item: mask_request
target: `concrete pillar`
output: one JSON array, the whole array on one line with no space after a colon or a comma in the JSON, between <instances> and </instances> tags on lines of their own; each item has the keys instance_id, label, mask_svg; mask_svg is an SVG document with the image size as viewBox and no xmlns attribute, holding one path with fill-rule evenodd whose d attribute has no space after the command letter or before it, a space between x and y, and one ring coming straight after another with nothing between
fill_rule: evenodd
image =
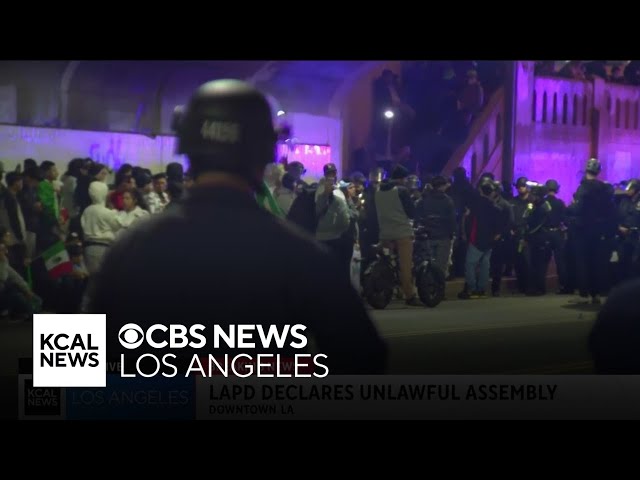
<instances>
[{"instance_id":1,"label":"concrete pillar","mask_svg":"<svg viewBox=\"0 0 640 480\"><path fill-rule=\"evenodd\" d=\"M516 61L509 61L505 72L504 91L504 109L502 166L501 179L511 182L513 175L515 124L515 105L517 69Z\"/></svg>"},{"instance_id":2,"label":"concrete pillar","mask_svg":"<svg viewBox=\"0 0 640 480\"><path fill-rule=\"evenodd\" d=\"M535 125L532 119L535 83L534 68L534 61L516 61L513 65L515 71L513 76L508 78L515 82L515 87L512 96L515 110L514 115L515 119L514 124L513 145L511 153L512 157L511 168L509 172L504 168L508 176L503 176L504 179L512 181L514 173L518 168L519 161L527 165L530 161ZM508 100L508 94L505 98L505 111ZM503 157L503 165L506 163Z\"/></svg>"}]
</instances>

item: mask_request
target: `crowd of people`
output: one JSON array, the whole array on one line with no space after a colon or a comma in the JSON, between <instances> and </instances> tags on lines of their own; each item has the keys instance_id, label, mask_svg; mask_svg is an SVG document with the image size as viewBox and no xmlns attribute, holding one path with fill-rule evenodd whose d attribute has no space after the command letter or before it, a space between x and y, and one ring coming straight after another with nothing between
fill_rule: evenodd
<instances>
[{"instance_id":1,"label":"crowd of people","mask_svg":"<svg viewBox=\"0 0 640 480\"><path fill-rule=\"evenodd\" d=\"M612 83L632 85L640 85L640 62L634 61L623 63L618 62L611 64L605 61L578 61L576 60L568 61L558 68L558 61L537 61L535 64L535 71L536 75L556 76L577 80L592 80L595 78L600 78Z\"/></svg>"},{"instance_id":2,"label":"crowd of people","mask_svg":"<svg viewBox=\"0 0 640 480\"><path fill-rule=\"evenodd\" d=\"M451 179L435 175L424 186L403 164L394 165L389 174L377 167L367 177L357 171L341 180L334 164L325 165L323 179L311 184L304 181L305 167L299 162L270 167L277 137L267 100L250 85L236 81L219 81L204 85L194 94L184 119L177 123L179 153L188 155L192 173L184 173L180 164L168 165L166 173L153 175L146 169L123 164L111 185L107 185L108 168L88 159L73 159L60 181L55 163L27 160L13 172L0 171L6 182L0 188L0 313L27 317L40 309L62 312L84 311L107 314L108 354L118 361L122 349L117 335L123 325L133 322L169 324L177 319L208 324L272 322L289 325L304 319L335 374L382 373L386 360L386 347L348 279L357 246L365 263L371 256L372 246L381 242L397 250L403 295L408 306L420 306L412 279L413 226L421 223L430 234L433 261L445 272L462 269L466 282L460 299L484 298L488 289L498 296L501 277L513 264L521 293L545 294L545 274L552 255L557 265L562 293L575 293L595 304L610 284L639 276L640 182L635 179L615 187L598 179L601 169L598 159L588 159L585 176L568 207L556 197L561 186L551 178L543 184L520 178L514 183L518 193L513 197L511 185L485 173L474 187L460 167ZM637 344L626 342L625 332L634 332L635 309L628 300L637 296L637 282L611 295L621 301L605 305L590 341L599 371L638 373ZM230 143L227 137L200 136L202 125L225 120L236 122L247 136ZM178 354L187 362L193 352L186 348Z\"/></svg>"},{"instance_id":3,"label":"crowd of people","mask_svg":"<svg viewBox=\"0 0 640 480\"><path fill-rule=\"evenodd\" d=\"M485 173L474 188L462 167L455 170L452 179L441 176L426 176L423 181L399 163L389 173L380 167L373 169L368 177L357 171L340 180L335 164L326 164L320 182L304 182L305 167L299 162L268 165L264 188L256 194L256 200L263 208L302 227L330 249L358 288L368 262L374 258L373 246L381 242L398 251L401 286L407 305L419 306L412 277L414 226L421 225L428 231L433 262L448 279L465 278L465 287L458 298L469 299L500 295L503 276L516 276L518 292L528 295L546 295L546 278L550 260L554 259L561 294L578 293L596 303L611 285L640 274L640 181L633 180L612 186L597 180L600 165L593 159L572 205L567 206L557 196L560 186L553 178L540 185L520 177L512 186ZM180 202L194 181L176 162L167 166L166 172L153 175L149 170L125 164L114 174L114 183L107 185L108 168L89 159L73 159L60 179L55 164L45 161L38 165L30 159L24 161L24 172L7 172L0 196L0 289L2 296L1 313L26 316L41 308L57 311L80 311L89 278L98 272L104 256L118 236L141 219L158 214ZM62 241L66 246L70 268L54 279L47 265L47 251Z\"/></svg>"},{"instance_id":4,"label":"crowd of people","mask_svg":"<svg viewBox=\"0 0 640 480\"><path fill-rule=\"evenodd\" d=\"M456 169L451 180L442 176L429 176L424 183L399 163L388 175L381 167L372 170L368 179L358 171L338 182L335 166L330 164L325 167L325 176L319 183L308 185L299 178L305 169L299 162L292 163L274 188L276 202L282 207L283 215L307 229L337 254L346 270L356 251L363 264L360 273L374 256L372 246L380 242L390 244L397 249L403 290L407 303L417 305L411 275L412 270L413 226L420 225L428 231L434 264L449 278L465 278L465 286L458 298L470 299L501 295L502 277L515 277L518 293L535 296L547 294L547 274L553 258L558 279L558 294L575 294L595 304L613 285L640 275L640 181L632 180L611 185L598 179L601 168L596 158L587 163L585 177L569 206L558 197L560 186L554 178L538 183L521 176L513 185L496 180L492 174L482 174L476 186L472 186L463 167ZM302 208L306 201L311 206Z\"/></svg>"},{"instance_id":5,"label":"crowd of people","mask_svg":"<svg viewBox=\"0 0 640 480\"><path fill-rule=\"evenodd\" d=\"M104 254L119 235L143 218L161 213L173 202L179 201L192 180L179 163L168 164L165 173L152 174L150 170L125 164L115 172L110 172L106 166L87 158L72 159L61 177L54 162L44 161L39 164L33 159L27 159L13 171L7 173L0 163L0 315L27 318L36 310L74 312L79 311L89 278L99 270ZM53 256L61 250L68 255L61 255L62 264L52 263ZM113 183L107 184L110 175L114 177Z\"/></svg>"}]
</instances>

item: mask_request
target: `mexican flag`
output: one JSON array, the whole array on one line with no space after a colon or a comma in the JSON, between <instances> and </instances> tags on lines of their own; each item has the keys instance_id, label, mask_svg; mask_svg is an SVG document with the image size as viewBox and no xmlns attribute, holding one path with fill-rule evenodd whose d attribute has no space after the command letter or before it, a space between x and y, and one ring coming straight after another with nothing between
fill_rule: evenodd
<instances>
[{"instance_id":1,"label":"mexican flag","mask_svg":"<svg viewBox=\"0 0 640 480\"><path fill-rule=\"evenodd\" d=\"M48 271L49 275L52 279L57 279L64 275L72 272L73 266L65 246L63 242L60 241L43 252L42 257L45 263L46 270Z\"/></svg>"}]
</instances>

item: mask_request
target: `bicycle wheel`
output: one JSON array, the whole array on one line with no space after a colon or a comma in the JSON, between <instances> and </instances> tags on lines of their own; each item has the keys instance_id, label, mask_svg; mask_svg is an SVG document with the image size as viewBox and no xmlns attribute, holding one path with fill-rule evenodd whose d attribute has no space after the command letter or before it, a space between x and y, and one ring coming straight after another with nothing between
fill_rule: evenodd
<instances>
[{"instance_id":1,"label":"bicycle wheel","mask_svg":"<svg viewBox=\"0 0 640 480\"><path fill-rule=\"evenodd\" d=\"M416 279L416 286L420 300L427 306L431 308L435 307L444 299L445 293L446 280L444 274L439 268L432 265L427 265L419 269Z\"/></svg>"},{"instance_id":2,"label":"bicycle wheel","mask_svg":"<svg viewBox=\"0 0 640 480\"><path fill-rule=\"evenodd\" d=\"M365 274L363 286L364 294L366 301L375 309L384 309L391 302L393 294L394 284L393 280L394 276L390 266L386 263L378 260L372 263Z\"/></svg>"}]
</instances>

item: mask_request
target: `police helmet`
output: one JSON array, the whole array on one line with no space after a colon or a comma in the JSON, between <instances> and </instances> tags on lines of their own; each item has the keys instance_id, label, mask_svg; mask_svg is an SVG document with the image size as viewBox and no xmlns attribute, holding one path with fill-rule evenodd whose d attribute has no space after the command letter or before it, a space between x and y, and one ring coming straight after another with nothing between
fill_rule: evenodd
<instances>
[{"instance_id":1,"label":"police helmet","mask_svg":"<svg viewBox=\"0 0 640 480\"><path fill-rule=\"evenodd\" d=\"M559 191L559 187L560 187L558 183L555 179L549 179L545 184L546 189L549 191L557 193Z\"/></svg>"},{"instance_id":2,"label":"police helmet","mask_svg":"<svg viewBox=\"0 0 640 480\"><path fill-rule=\"evenodd\" d=\"M525 187L526 187L528 182L528 178L526 177L519 177L514 185L515 185L516 188Z\"/></svg>"},{"instance_id":3,"label":"police helmet","mask_svg":"<svg viewBox=\"0 0 640 480\"><path fill-rule=\"evenodd\" d=\"M204 84L195 91L186 107L180 106L175 108L172 126L177 135L177 153L188 155L195 176L205 170L221 170L247 174L254 166L264 166L274 161L274 153L275 145L279 137L289 135L288 128L276 129L273 124L271 108L265 96L251 84L239 80L226 79L212 81Z\"/></svg>"},{"instance_id":4,"label":"police helmet","mask_svg":"<svg viewBox=\"0 0 640 480\"><path fill-rule=\"evenodd\" d=\"M495 180L495 177L493 173L489 172L484 172L480 175L479 179L481 180L484 178L488 178L492 180L492 181Z\"/></svg>"},{"instance_id":5,"label":"police helmet","mask_svg":"<svg viewBox=\"0 0 640 480\"><path fill-rule=\"evenodd\" d=\"M602 167L600 162L597 158L592 158L587 161L587 163L585 171L594 175L598 175L601 171Z\"/></svg>"},{"instance_id":6,"label":"police helmet","mask_svg":"<svg viewBox=\"0 0 640 480\"><path fill-rule=\"evenodd\" d=\"M483 194L485 195L489 195L493 194L496 190L496 187L494 181L489 177L484 177L480 179L480 182L478 187Z\"/></svg>"}]
</instances>

